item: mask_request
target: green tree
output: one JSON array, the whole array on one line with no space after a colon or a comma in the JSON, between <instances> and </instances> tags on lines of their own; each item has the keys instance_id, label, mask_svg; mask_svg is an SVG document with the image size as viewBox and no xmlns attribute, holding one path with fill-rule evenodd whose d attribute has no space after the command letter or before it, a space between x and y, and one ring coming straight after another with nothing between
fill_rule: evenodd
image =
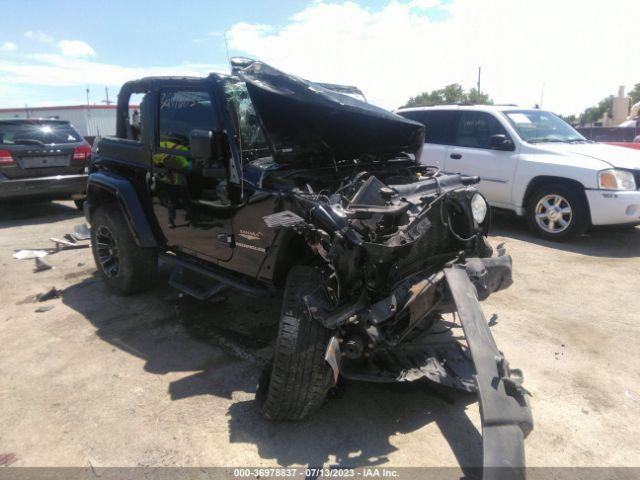
<instances>
[{"instance_id":1,"label":"green tree","mask_svg":"<svg viewBox=\"0 0 640 480\"><path fill-rule=\"evenodd\" d=\"M472 88L467 95L468 101L471 103L481 105L479 104L485 105L489 105L493 104L493 101L488 94L480 92L475 88Z\"/></svg>"},{"instance_id":2,"label":"green tree","mask_svg":"<svg viewBox=\"0 0 640 480\"><path fill-rule=\"evenodd\" d=\"M560 119L561 118L566 122L571 125L574 125L578 123L578 118L576 115L572 114L568 115L560 115Z\"/></svg>"},{"instance_id":3,"label":"green tree","mask_svg":"<svg viewBox=\"0 0 640 480\"><path fill-rule=\"evenodd\" d=\"M430 92L423 92L416 96L410 98L404 106L405 107L428 106L446 104L492 104L493 102L489 95L484 93L478 94L477 89L473 88L466 92L461 85L455 83Z\"/></svg>"},{"instance_id":4,"label":"green tree","mask_svg":"<svg viewBox=\"0 0 640 480\"><path fill-rule=\"evenodd\" d=\"M636 83L634 87L629 93L629 95L631 99L631 104L633 105L639 102L640 102L640 83Z\"/></svg>"},{"instance_id":5,"label":"green tree","mask_svg":"<svg viewBox=\"0 0 640 480\"><path fill-rule=\"evenodd\" d=\"M597 106L589 107L580 115L579 119L581 125L590 124L597 122L601 119L606 112L612 116L613 96L612 94L599 102Z\"/></svg>"}]
</instances>

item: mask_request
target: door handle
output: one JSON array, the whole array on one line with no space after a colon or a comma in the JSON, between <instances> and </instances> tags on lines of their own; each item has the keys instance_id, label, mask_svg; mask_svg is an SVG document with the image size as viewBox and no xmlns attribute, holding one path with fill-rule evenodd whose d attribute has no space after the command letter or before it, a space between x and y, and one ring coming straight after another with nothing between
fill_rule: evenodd
<instances>
[{"instance_id":1,"label":"door handle","mask_svg":"<svg viewBox=\"0 0 640 480\"><path fill-rule=\"evenodd\" d=\"M462 157L462 155L458 153L452 153L451 155L450 153L450 158L453 159L461 159Z\"/></svg>"}]
</instances>

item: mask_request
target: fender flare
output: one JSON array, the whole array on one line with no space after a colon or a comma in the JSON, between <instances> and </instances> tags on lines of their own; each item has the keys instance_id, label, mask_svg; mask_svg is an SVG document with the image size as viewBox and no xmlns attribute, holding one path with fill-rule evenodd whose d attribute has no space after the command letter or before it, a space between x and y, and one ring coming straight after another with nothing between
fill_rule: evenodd
<instances>
[{"instance_id":1,"label":"fender flare","mask_svg":"<svg viewBox=\"0 0 640 480\"><path fill-rule=\"evenodd\" d=\"M87 185L87 198L84 209L87 222L91 225L91 217L96 208L102 203L99 192L106 192L116 200L122 211L136 243L139 247L157 247L158 243L137 193L132 183L124 177L111 172L102 171L89 174Z\"/></svg>"}]
</instances>

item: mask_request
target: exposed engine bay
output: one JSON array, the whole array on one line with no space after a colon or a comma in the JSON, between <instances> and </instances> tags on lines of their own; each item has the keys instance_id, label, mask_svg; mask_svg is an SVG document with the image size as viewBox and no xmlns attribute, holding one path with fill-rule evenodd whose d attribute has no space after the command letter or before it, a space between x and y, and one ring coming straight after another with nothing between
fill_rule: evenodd
<instances>
[{"instance_id":1,"label":"exposed engine bay","mask_svg":"<svg viewBox=\"0 0 640 480\"><path fill-rule=\"evenodd\" d=\"M344 360L364 362L378 346L393 347L429 333L453 307L442 284L442 268L448 264L463 264L472 275L480 298L511 284L511 260L507 255L491 259L492 251L484 235L488 227L489 213L485 200L470 186L478 182L478 178L439 174L436 169L401 160L357 168L346 176L337 175L335 171L322 175L274 170L262 179L269 187L274 183L291 185L290 193L283 198L286 204L284 210L264 218L266 226L292 228L304 236L307 244L321 260L318 267L326 269L327 282L304 299L311 316L329 329L336 330L339 342L344 345ZM385 372L356 364L359 378L369 373L379 381L395 381L407 372ZM473 390L473 379L457 377L447 384Z\"/></svg>"},{"instance_id":2,"label":"exposed engine bay","mask_svg":"<svg viewBox=\"0 0 640 480\"><path fill-rule=\"evenodd\" d=\"M479 178L442 174L433 168L417 165L409 159L388 161L381 165L360 166L341 176L337 167L323 175L273 170L261 178L265 184L277 184L284 192L282 210L263 218L268 227L293 229L302 236L318 258L317 267L324 271L326 281L303 299L308 315L333 333L324 359L332 366L336 382L340 376L348 379L381 382L411 381L424 379L454 388L479 393L485 436L485 474L491 479L488 467L504 461L501 451L509 445L519 445L509 475L513 475L524 462L522 439L532 428L531 413L526 402L520 370L511 369L492 337L478 302L511 284L511 258L502 251L496 257L486 239L491 214L485 200L473 187ZM485 362L483 371L478 369L479 362Z\"/></svg>"}]
</instances>

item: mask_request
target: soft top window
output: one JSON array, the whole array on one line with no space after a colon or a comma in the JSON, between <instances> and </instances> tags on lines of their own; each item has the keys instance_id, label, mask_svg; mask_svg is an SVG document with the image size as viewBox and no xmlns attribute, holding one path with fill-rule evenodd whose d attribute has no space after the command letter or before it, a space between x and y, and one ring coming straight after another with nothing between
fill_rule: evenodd
<instances>
[{"instance_id":1,"label":"soft top window","mask_svg":"<svg viewBox=\"0 0 640 480\"><path fill-rule=\"evenodd\" d=\"M160 92L159 105L159 138L160 146L168 142L186 147L189 147L189 134L193 129L216 130L216 117L209 94L204 91L192 91L165 89Z\"/></svg>"}]
</instances>

